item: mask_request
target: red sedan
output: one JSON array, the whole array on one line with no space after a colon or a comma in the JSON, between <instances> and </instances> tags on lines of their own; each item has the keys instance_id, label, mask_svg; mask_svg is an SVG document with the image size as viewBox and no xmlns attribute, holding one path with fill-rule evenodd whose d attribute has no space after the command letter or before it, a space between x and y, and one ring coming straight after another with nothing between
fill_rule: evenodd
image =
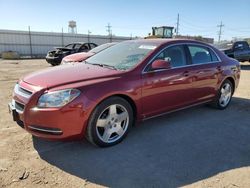
<instances>
[{"instance_id":1,"label":"red sedan","mask_svg":"<svg viewBox=\"0 0 250 188\"><path fill-rule=\"evenodd\" d=\"M215 48L204 43L188 40L150 39L134 40L122 42L107 49L87 59L86 63L65 65L36 72L21 79L15 86L12 103L8 104L15 121L33 135L49 139L81 138L85 136L91 143L102 147L114 145L123 140L134 123L143 120L181 109L205 103L210 103L218 109L225 109L229 104L233 94L238 85L240 76L240 66L238 61L231 59Z\"/></svg>"}]
</instances>

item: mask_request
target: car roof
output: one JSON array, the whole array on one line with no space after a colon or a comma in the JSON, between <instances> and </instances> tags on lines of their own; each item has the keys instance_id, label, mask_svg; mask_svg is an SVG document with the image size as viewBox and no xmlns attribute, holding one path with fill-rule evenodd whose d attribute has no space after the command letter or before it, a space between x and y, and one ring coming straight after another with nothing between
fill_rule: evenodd
<instances>
[{"instance_id":1,"label":"car roof","mask_svg":"<svg viewBox=\"0 0 250 188\"><path fill-rule=\"evenodd\" d=\"M80 45L84 44L88 44L88 43L89 42L73 42L66 45L75 44L82 44ZM89 43L89 44L95 44L96 43L90 42Z\"/></svg>"},{"instance_id":2,"label":"car roof","mask_svg":"<svg viewBox=\"0 0 250 188\"><path fill-rule=\"evenodd\" d=\"M136 42L140 42L145 44L154 45L160 46L168 43L192 43L201 44L209 46L212 46L208 44L207 43L195 40L189 39L165 39L159 38L157 39L142 39L128 40L131 41Z\"/></svg>"}]
</instances>

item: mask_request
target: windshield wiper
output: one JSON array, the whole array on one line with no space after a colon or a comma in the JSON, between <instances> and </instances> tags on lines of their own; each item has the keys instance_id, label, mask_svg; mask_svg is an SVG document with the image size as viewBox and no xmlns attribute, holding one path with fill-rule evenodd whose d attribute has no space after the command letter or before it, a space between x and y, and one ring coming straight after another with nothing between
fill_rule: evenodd
<instances>
[{"instance_id":1,"label":"windshield wiper","mask_svg":"<svg viewBox=\"0 0 250 188\"><path fill-rule=\"evenodd\" d=\"M97 63L90 63L85 60L84 62L88 64L94 65L102 67L110 68L111 69L116 70L118 69L114 66L105 64Z\"/></svg>"}]
</instances>

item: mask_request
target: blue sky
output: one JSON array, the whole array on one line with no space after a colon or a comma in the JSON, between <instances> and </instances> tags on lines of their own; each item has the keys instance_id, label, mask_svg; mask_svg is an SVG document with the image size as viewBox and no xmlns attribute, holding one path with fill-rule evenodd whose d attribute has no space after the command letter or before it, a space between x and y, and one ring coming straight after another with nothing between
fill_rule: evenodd
<instances>
[{"instance_id":1,"label":"blue sky","mask_svg":"<svg viewBox=\"0 0 250 188\"><path fill-rule=\"evenodd\" d=\"M32 31L46 31L61 32L62 26L67 33L68 29L68 20L76 20L77 26L78 33L85 33L89 30L94 34L108 34L105 27L109 22L112 27L112 31L115 35L128 36L132 33L133 36L145 36L151 31L151 27L165 25L176 26L177 18L177 14L180 13L180 34L187 35L201 35L207 37L214 37L216 41L218 37L218 29L217 25L222 21L224 25L222 39L230 39L233 37L250 37L250 0L239 0L235 1L225 0L172 0L173 1L162 0L85 0L78 1L62 0L0 0L0 5L1 11L0 18L1 22L0 29L9 29L26 30L30 24Z\"/></svg>"}]
</instances>

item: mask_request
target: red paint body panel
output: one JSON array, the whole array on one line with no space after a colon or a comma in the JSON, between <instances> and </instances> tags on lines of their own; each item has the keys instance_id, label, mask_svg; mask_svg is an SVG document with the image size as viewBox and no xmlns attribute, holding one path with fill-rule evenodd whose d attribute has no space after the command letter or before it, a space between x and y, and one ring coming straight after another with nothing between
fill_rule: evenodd
<instances>
[{"instance_id":1,"label":"red paint body panel","mask_svg":"<svg viewBox=\"0 0 250 188\"><path fill-rule=\"evenodd\" d=\"M147 39L144 43L151 44L158 44L158 47L151 52L147 57L134 68L128 71L119 71L83 63L77 64L72 64L50 68L28 75L18 82L20 86L33 92L32 96L28 99L21 96L16 93L13 94L13 99L25 105L24 111L20 116L26 130L37 136L49 139L81 138L85 134L85 130L91 113L100 102L111 96L117 95L128 98L135 104L137 121L191 105L199 103L213 100L217 93L218 88L226 78L230 78L234 80L236 89L239 82L240 74L239 62L230 59L213 47L208 46L215 51L220 58L222 62L176 68L155 72L144 72L144 69L156 54L165 47L170 45L188 43L206 45L202 43L188 40L173 40L157 39L153 40ZM50 108L40 109L36 107L39 98L45 91L54 91L69 88L75 88L81 91L81 95L65 106L60 108ZM34 125L41 127L62 129L63 134L59 135L51 135L35 132L28 127Z\"/></svg>"},{"instance_id":2,"label":"red paint body panel","mask_svg":"<svg viewBox=\"0 0 250 188\"><path fill-rule=\"evenodd\" d=\"M83 63L79 64L70 64L62 66L53 67L40 71L30 74L23 78L24 82L30 83L34 85L40 86L46 88L54 87L59 85L63 85L71 83L87 81L115 75L116 74L120 72L118 71L109 69L91 65Z\"/></svg>"}]
</instances>

